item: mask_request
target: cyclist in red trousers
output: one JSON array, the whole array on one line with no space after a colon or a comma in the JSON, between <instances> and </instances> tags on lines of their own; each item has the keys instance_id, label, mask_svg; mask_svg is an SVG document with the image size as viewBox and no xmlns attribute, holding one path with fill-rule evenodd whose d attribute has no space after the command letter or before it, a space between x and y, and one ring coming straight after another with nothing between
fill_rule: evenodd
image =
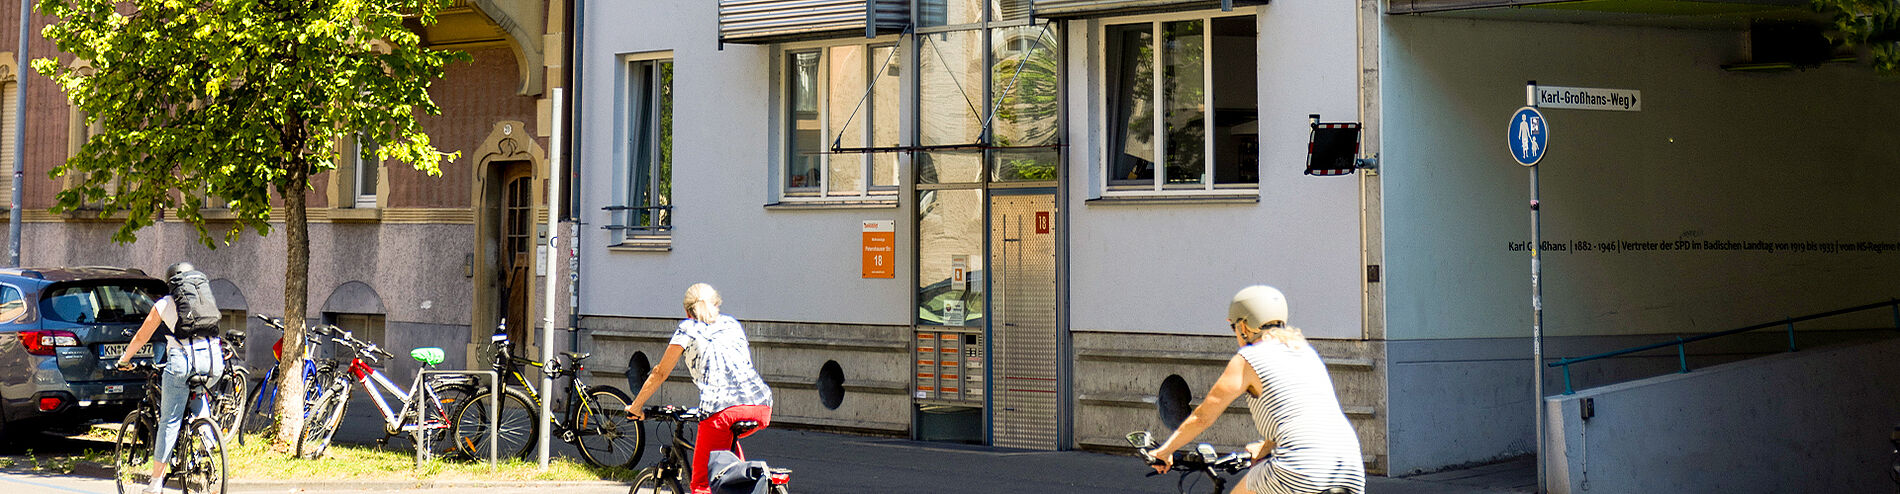
<instances>
[{"instance_id":1,"label":"cyclist in red trousers","mask_svg":"<svg viewBox=\"0 0 1900 494\"><path fill-rule=\"evenodd\" d=\"M718 311L722 300L711 285L700 283L688 287L683 302L688 318L680 323L663 356L641 387L638 395L625 410L633 419L644 420L643 406L665 381L682 356L699 391L701 409L712 414L700 422L694 450L693 471L690 488L694 494L710 494L707 459L712 451L728 449L736 444L731 429L733 423L741 421L755 421L760 425L746 435L769 426L773 393L753 366L748 341L743 328L737 320ZM744 459L743 451L732 451L739 458Z\"/></svg>"}]
</instances>

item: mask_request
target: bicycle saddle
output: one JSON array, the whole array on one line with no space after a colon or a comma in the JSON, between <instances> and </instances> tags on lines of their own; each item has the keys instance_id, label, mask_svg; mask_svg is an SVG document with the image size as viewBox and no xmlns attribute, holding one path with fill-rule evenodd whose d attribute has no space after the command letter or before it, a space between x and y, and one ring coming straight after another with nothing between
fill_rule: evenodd
<instances>
[{"instance_id":1,"label":"bicycle saddle","mask_svg":"<svg viewBox=\"0 0 1900 494\"><path fill-rule=\"evenodd\" d=\"M758 421L747 420L734 422L731 427L732 434L736 437L741 437L746 435L760 426Z\"/></svg>"},{"instance_id":2,"label":"bicycle saddle","mask_svg":"<svg viewBox=\"0 0 1900 494\"><path fill-rule=\"evenodd\" d=\"M1325 490L1320 493L1323 494L1351 494L1351 491L1349 489L1342 487L1334 487Z\"/></svg>"},{"instance_id":3,"label":"bicycle saddle","mask_svg":"<svg viewBox=\"0 0 1900 494\"><path fill-rule=\"evenodd\" d=\"M441 348L431 347L417 348L411 351L410 356L415 360L429 366L437 365L443 362L445 358L445 353Z\"/></svg>"},{"instance_id":4,"label":"bicycle saddle","mask_svg":"<svg viewBox=\"0 0 1900 494\"><path fill-rule=\"evenodd\" d=\"M568 358L571 362L578 362L588 358L592 355L589 353L563 352L559 352L564 356Z\"/></svg>"},{"instance_id":5,"label":"bicycle saddle","mask_svg":"<svg viewBox=\"0 0 1900 494\"><path fill-rule=\"evenodd\" d=\"M196 387L206 385L209 381L209 375L192 375L187 379L188 386Z\"/></svg>"}]
</instances>

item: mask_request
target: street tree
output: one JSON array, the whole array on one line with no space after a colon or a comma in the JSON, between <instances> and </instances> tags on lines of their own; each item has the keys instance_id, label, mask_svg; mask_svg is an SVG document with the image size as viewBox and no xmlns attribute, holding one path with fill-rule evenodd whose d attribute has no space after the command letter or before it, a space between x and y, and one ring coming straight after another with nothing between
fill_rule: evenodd
<instances>
[{"instance_id":1,"label":"street tree","mask_svg":"<svg viewBox=\"0 0 1900 494\"><path fill-rule=\"evenodd\" d=\"M351 136L373 143L377 158L403 161L430 175L440 176L440 164L457 156L438 152L415 118L418 113L439 114L427 91L448 64L467 58L465 54L427 48L405 22L429 25L450 0L39 0L38 11L56 19L41 32L62 51L87 64L63 64L54 59L35 59L32 67L58 84L94 130L78 154L52 169L50 176L68 178L53 212L96 206L101 217L125 215L113 241L132 243L139 231L169 214L192 225L207 248L236 241L248 231L262 237L271 234L272 206L281 202L287 244L284 355L301 355L306 312L309 247L306 202L312 175L336 168L338 141ZM303 428L304 381L299 359L285 358L279 364L277 451L295 451ZM227 211L236 222L218 237L207 230L202 214L207 202Z\"/></svg>"},{"instance_id":2,"label":"street tree","mask_svg":"<svg viewBox=\"0 0 1900 494\"><path fill-rule=\"evenodd\" d=\"M1848 46L1865 47L1872 56L1873 67L1876 72L1886 75L1900 75L1900 0L1812 0L1816 9L1833 17L1834 39Z\"/></svg>"}]
</instances>

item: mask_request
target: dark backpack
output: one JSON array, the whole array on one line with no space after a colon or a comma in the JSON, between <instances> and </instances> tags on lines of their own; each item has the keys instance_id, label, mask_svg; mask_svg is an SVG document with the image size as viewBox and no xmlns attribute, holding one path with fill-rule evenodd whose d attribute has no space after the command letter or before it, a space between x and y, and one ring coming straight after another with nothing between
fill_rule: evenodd
<instances>
[{"instance_id":1,"label":"dark backpack","mask_svg":"<svg viewBox=\"0 0 1900 494\"><path fill-rule=\"evenodd\" d=\"M177 327L172 329L175 335L189 337L207 336L212 337L222 336L219 325L220 313L206 275L194 270L178 273L168 280L171 288L171 295L177 311Z\"/></svg>"}]
</instances>

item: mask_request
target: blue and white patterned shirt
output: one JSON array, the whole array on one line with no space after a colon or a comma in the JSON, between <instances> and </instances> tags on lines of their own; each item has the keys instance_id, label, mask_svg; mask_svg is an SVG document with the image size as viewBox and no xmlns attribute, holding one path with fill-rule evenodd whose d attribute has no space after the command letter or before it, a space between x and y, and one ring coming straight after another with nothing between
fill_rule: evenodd
<instances>
[{"instance_id":1,"label":"blue and white patterned shirt","mask_svg":"<svg viewBox=\"0 0 1900 494\"><path fill-rule=\"evenodd\" d=\"M690 318L681 322L669 344L683 347L682 356L699 391L701 408L709 413L716 413L728 407L742 405L763 405L769 407L773 404L772 391L753 367L748 341L743 328L733 317L722 314L710 325Z\"/></svg>"}]
</instances>

